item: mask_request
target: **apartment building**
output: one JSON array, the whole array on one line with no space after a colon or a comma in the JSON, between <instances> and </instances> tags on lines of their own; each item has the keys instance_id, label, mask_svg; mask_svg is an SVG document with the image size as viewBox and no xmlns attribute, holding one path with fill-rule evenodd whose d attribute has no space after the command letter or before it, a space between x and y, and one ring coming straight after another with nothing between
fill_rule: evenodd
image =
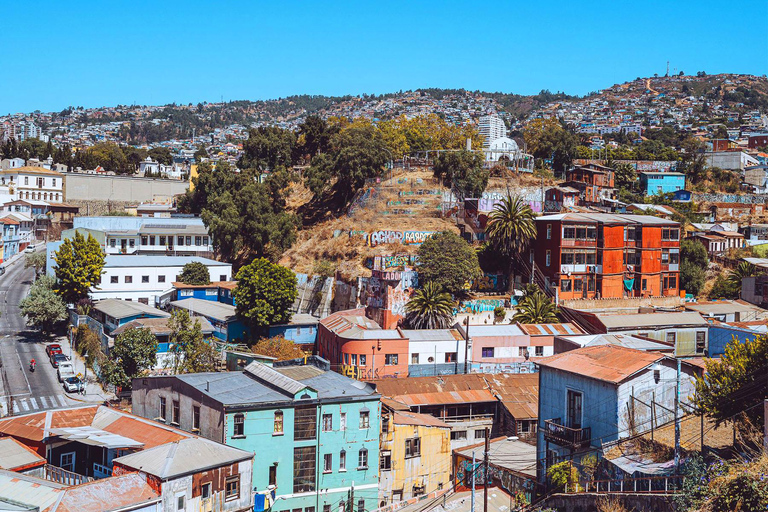
<instances>
[{"instance_id":1,"label":"apartment building","mask_svg":"<svg viewBox=\"0 0 768 512\"><path fill-rule=\"evenodd\" d=\"M680 227L677 222L644 215L596 214L569 213L543 216L536 219L537 235L535 242L534 263L543 276L545 286L550 287L560 299L678 296L679 292L679 259Z\"/></svg>"},{"instance_id":2,"label":"apartment building","mask_svg":"<svg viewBox=\"0 0 768 512\"><path fill-rule=\"evenodd\" d=\"M478 130L485 140L483 144L486 148L490 147L491 143L497 139L505 137L507 132L505 122L497 115L493 114L480 117L478 121Z\"/></svg>"},{"instance_id":3,"label":"apartment building","mask_svg":"<svg viewBox=\"0 0 768 512\"><path fill-rule=\"evenodd\" d=\"M615 172L614 169L594 163L576 167L566 172L566 182L561 185L579 190L580 194L581 204L588 205L600 205L604 199L615 199L614 176Z\"/></svg>"},{"instance_id":4,"label":"apartment building","mask_svg":"<svg viewBox=\"0 0 768 512\"><path fill-rule=\"evenodd\" d=\"M65 198L64 175L53 170L35 166L24 166L0 170L0 186L6 186L13 190L12 196L14 200L21 199L56 202L57 203L64 202Z\"/></svg>"}]
</instances>

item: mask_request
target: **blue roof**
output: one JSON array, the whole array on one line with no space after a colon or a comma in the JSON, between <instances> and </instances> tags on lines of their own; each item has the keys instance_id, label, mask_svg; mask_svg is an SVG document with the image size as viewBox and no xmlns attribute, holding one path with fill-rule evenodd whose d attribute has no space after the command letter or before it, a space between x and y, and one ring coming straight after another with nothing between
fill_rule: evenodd
<instances>
[{"instance_id":1,"label":"blue roof","mask_svg":"<svg viewBox=\"0 0 768 512\"><path fill-rule=\"evenodd\" d=\"M105 259L105 267L183 267L186 263L199 262L209 266L231 266L231 264L197 256L132 255L108 255Z\"/></svg>"}]
</instances>

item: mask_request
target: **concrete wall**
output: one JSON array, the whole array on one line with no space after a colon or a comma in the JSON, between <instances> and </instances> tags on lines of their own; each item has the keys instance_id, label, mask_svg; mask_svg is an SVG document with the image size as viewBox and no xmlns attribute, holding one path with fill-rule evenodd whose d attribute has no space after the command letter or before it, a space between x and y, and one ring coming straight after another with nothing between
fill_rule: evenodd
<instances>
[{"instance_id":1,"label":"concrete wall","mask_svg":"<svg viewBox=\"0 0 768 512\"><path fill-rule=\"evenodd\" d=\"M168 198L185 193L188 187L188 182L184 181L114 176L104 176L75 173L66 174L65 201L87 201L100 200L105 201L146 202L155 199Z\"/></svg>"},{"instance_id":2,"label":"concrete wall","mask_svg":"<svg viewBox=\"0 0 768 512\"><path fill-rule=\"evenodd\" d=\"M560 305L565 307L593 312L598 312L602 310L617 308L623 308L634 309L637 313L637 308L644 307L676 307L683 304L683 300L679 297L671 297L639 298L611 298L589 299L577 299L561 300Z\"/></svg>"},{"instance_id":3,"label":"concrete wall","mask_svg":"<svg viewBox=\"0 0 768 512\"><path fill-rule=\"evenodd\" d=\"M607 497L616 500L624 506L626 510L633 510L647 512L670 512L674 510L671 496L644 494L633 494L581 493L572 495L562 494L554 495L546 499L541 505L544 509L556 510L560 512L598 512L598 502Z\"/></svg>"}]
</instances>

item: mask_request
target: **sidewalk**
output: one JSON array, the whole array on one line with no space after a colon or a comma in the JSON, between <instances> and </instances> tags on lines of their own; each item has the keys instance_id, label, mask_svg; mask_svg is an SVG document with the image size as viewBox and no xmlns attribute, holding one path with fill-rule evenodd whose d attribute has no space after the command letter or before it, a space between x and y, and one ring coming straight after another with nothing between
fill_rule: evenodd
<instances>
[{"instance_id":1,"label":"sidewalk","mask_svg":"<svg viewBox=\"0 0 768 512\"><path fill-rule=\"evenodd\" d=\"M24 260L26 255L25 251L20 251L12 256L12 257L4 261L0 264L0 268L4 269L19 261ZM41 242L36 245L31 245L28 247L34 247L36 251L41 247L45 248L45 243Z\"/></svg>"},{"instance_id":2,"label":"sidewalk","mask_svg":"<svg viewBox=\"0 0 768 512\"><path fill-rule=\"evenodd\" d=\"M63 392L67 397L72 400L89 403L94 402L102 402L115 399L115 394L104 390L98 382L92 370L88 368L87 373L86 391L85 395L77 393L71 393ZM81 377L86 376L86 366L84 358L75 350L71 346L67 336L57 336L54 342L60 344L62 348L62 353L70 357L76 373L80 373Z\"/></svg>"}]
</instances>

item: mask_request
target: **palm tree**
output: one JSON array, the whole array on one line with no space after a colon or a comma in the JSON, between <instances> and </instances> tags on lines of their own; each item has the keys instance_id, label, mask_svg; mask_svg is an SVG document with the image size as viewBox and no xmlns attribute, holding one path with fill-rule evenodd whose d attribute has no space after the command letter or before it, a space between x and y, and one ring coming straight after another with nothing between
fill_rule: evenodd
<instances>
[{"instance_id":1,"label":"palm tree","mask_svg":"<svg viewBox=\"0 0 768 512\"><path fill-rule=\"evenodd\" d=\"M757 269L754 265L746 261L741 261L737 267L729 271L727 279L732 286L740 293L742 285L742 279L745 277L751 277L757 275Z\"/></svg>"},{"instance_id":2,"label":"palm tree","mask_svg":"<svg viewBox=\"0 0 768 512\"><path fill-rule=\"evenodd\" d=\"M518 196L508 195L498 203L494 207L490 215L487 230L487 234L491 242L509 261L509 291L514 292L514 268L515 256L525 249L531 240L536 236L535 215L529 205Z\"/></svg>"},{"instance_id":3,"label":"palm tree","mask_svg":"<svg viewBox=\"0 0 768 512\"><path fill-rule=\"evenodd\" d=\"M454 303L449 293L445 292L434 282L427 282L421 289L417 290L413 296L406 305L406 323L411 327L415 329L443 329L449 327L453 319L453 313Z\"/></svg>"},{"instance_id":4,"label":"palm tree","mask_svg":"<svg viewBox=\"0 0 768 512\"><path fill-rule=\"evenodd\" d=\"M526 296L517 307L517 311L513 317L513 321L525 324L559 323L556 306L543 292L537 291L536 293Z\"/></svg>"}]
</instances>

